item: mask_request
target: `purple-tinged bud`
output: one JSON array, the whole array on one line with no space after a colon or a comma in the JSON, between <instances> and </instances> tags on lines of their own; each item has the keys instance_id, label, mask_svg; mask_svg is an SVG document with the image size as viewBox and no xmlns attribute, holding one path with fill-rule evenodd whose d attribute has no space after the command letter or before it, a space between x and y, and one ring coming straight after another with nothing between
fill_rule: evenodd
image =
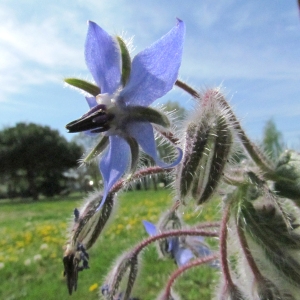
<instances>
[{"instance_id":1,"label":"purple-tinged bud","mask_svg":"<svg viewBox=\"0 0 300 300\"><path fill-rule=\"evenodd\" d=\"M182 225L181 226L181 221L176 212L176 211L171 210L162 216L157 226L159 232L163 232L165 231L177 229L181 229ZM172 250L178 242L178 238L174 237L170 237L170 238L159 240L158 244L159 246L159 250L160 254L164 257L174 258L173 256L173 252Z\"/></svg>"}]
</instances>

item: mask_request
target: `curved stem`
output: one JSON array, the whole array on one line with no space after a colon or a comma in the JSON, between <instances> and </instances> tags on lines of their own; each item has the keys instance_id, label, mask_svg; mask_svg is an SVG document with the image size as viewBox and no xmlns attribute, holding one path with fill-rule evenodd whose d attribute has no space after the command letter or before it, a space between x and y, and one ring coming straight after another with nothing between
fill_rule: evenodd
<instances>
[{"instance_id":1,"label":"curved stem","mask_svg":"<svg viewBox=\"0 0 300 300\"><path fill-rule=\"evenodd\" d=\"M220 255L222 271L225 281L226 282L225 287L230 286L234 286L234 284L231 276L229 267L227 259L228 258L227 249L227 225L230 215L230 203L227 203L225 209L221 223L220 240Z\"/></svg>"},{"instance_id":2,"label":"curved stem","mask_svg":"<svg viewBox=\"0 0 300 300\"><path fill-rule=\"evenodd\" d=\"M137 180L143 177L151 175L158 174L162 173L169 172L173 169L169 168L153 167L152 167L147 167L149 168L146 168L137 172L128 178L119 180L115 185L111 188L110 193L114 194L115 193L116 193L123 188L132 181Z\"/></svg>"},{"instance_id":3,"label":"curved stem","mask_svg":"<svg viewBox=\"0 0 300 300\"><path fill-rule=\"evenodd\" d=\"M235 116L230 106L226 100L223 96L222 96L218 98L219 103L226 109L228 110L231 117L231 121L235 130L236 130L241 141L246 150L253 160L266 174L271 180L274 176L274 165L269 160L260 150L248 137L245 132L242 128L239 122Z\"/></svg>"},{"instance_id":4,"label":"curved stem","mask_svg":"<svg viewBox=\"0 0 300 300\"><path fill-rule=\"evenodd\" d=\"M236 224L239 241L241 245L243 251L249 266L257 282L258 281L263 279L263 277L260 271L257 266L255 261L249 248L247 240L243 229L238 223L237 218L236 220Z\"/></svg>"},{"instance_id":5,"label":"curved stem","mask_svg":"<svg viewBox=\"0 0 300 300\"><path fill-rule=\"evenodd\" d=\"M219 228L221 223L218 221L214 222L205 222L199 225L195 226L196 229L201 229L206 228L215 227Z\"/></svg>"},{"instance_id":6,"label":"curved stem","mask_svg":"<svg viewBox=\"0 0 300 300\"><path fill-rule=\"evenodd\" d=\"M193 261L182 266L172 273L168 281L166 286L165 291L162 298L164 300L172 299L171 296L171 288L177 278L183 273L188 270L192 268L214 260L218 258L218 255L214 254L216 255L211 255L203 258L199 258L194 260Z\"/></svg>"},{"instance_id":7,"label":"curved stem","mask_svg":"<svg viewBox=\"0 0 300 300\"><path fill-rule=\"evenodd\" d=\"M183 236L181 235L188 236L197 236L214 237L218 237L218 234L214 232L204 231L205 230L189 229L182 229L178 230L174 230L166 231L162 233L150 237L145 240L137 245L132 251L131 254L133 256L137 255L146 247L150 244L156 241L170 237Z\"/></svg>"}]
</instances>

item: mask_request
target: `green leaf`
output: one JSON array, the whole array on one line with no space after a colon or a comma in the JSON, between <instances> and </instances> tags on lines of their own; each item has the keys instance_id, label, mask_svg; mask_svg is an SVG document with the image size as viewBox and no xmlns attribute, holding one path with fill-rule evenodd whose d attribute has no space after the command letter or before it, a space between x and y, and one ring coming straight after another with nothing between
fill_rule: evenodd
<instances>
[{"instance_id":1,"label":"green leaf","mask_svg":"<svg viewBox=\"0 0 300 300\"><path fill-rule=\"evenodd\" d=\"M63 80L70 85L71 85L84 91L94 96L96 96L101 93L101 92L100 88L92 83L86 81L81 79L73 78L67 78Z\"/></svg>"},{"instance_id":2,"label":"green leaf","mask_svg":"<svg viewBox=\"0 0 300 300\"><path fill-rule=\"evenodd\" d=\"M135 172L137 167L139 156L139 146L135 139L128 137L127 136L126 140L128 143L130 147L131 151L131 161L130 172L132 176Z\"/></svg>"}]
</instances>

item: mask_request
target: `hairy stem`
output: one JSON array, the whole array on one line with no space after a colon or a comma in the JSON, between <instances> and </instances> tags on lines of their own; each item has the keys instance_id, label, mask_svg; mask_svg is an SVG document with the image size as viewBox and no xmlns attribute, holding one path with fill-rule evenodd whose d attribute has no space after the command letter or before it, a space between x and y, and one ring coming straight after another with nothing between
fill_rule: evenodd
<instances>
[{"instance_id":1,"label":"hairy stem","mask_svg":"<svg viewBox=\"0 0 300 300\"><path fill-rule=\"evenodd\" d=\"M159 167L148 167L150 168L146 168L137 172L128 178L119 180L112 188L110 191L110 193L116 193L123 188L132 181L140 179L143 177L156 174L165 173L170 172L172 169L163 168Z\"/></svg>"},{"instance_id":2,"label":"hairy stem","mask_svg":"<svg viewBox=\"0 0 300 300\"><path fill-rule=\"evenodd\" d=\"M256 264L248 245L248 243L246 239L245 233L243 229L239 223L238 225L238 221L236 218L236 225L239 241L241 245L243 251L249 266L256 280L258 281L263 279L263 277Z\"/></svg>"},{"instance_id":3,"label":"hairy stem","mask_svg":"<svg viewBox=\"0 0 300 300\"><path fill-rule=\"evenodd\" d=\"M218 258L218 255L214 254L216 255L211 255L203 258L199 258L194 260L193 261L182 266L172 273L167 283L165 291L163 295L162 299L166 300L171 299L171 288L177 278L183 273L188 270L192 268L209 262L214 260Z\"/></svg>"},{"instance_id":4,"label":"hairy stem","mask_svg":"<svg viewBox=\"0 0 300 300\"><path fill-rule=\"evenodd\" d=\"M224 287L230 286L234 286L234 285L230 272L229 265L227 259L228 259L227 246L227 225L230 215L230 203L227 203L224 211L221 223L220 238L220 256L222 272L226 283Z\"/></svg>"},{"instance_id":5,"label":"hairy stem","mask_svg":"<svg viewBox=\"0 0 300 300\"><path fill-rule=\"evenodd\" d=\"M214 227L219 228L221 223L217 221L218 222L204 222L194 227L197 229L200 229L213 227L214 229Z\"/></svg>"},{"instance_id":6,"label":"hairy stem","mask_svg":"<svg viewBox=\"0 0 300 300\"><path fill-rule=\"evenodd\" d=\"M150 244L156 241L170 237L181 236L199 236L214 237L218 237L218 234L214 232L207 231L194 229L181 229L179 230L174 230L166 231L162 233L150 237L145 240L137 245L132 251L131 257L132 256L137 255L146 247Z\"/></svg>"}]
</instances>

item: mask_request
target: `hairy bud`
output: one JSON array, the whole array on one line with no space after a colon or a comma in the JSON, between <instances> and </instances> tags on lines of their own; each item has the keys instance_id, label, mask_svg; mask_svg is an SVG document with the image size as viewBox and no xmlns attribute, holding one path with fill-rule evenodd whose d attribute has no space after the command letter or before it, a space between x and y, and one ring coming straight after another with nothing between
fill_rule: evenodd
<instances>
[{"instance_id":1,"label":"hairy bud","mask_svg":"<svg viewBox=\"0 0 300 300\"><path fill-rule=\"evenodd\" d=\"M77 289L78 272L89 268L88 262L89 256L86 251L94 244L104 227L112 211L114 194L108 194L107 198L103 206L100 210L98 209L99 205L102 200L102 194L97 193L93 195L87 200L87 204L81 209L81 211L76 208L74 210L74 222L71 231L70 237L65 249L63 260L64 268L64 274L66 277L69 294L72 294L73 290Z\"/></svg>"},{"instance_id":2,"label":"hairy bud","mask_svg":"<svg viewBox=\"0 0 300 300\"><path fill-rule=\"evenodd\" d=\"M197 110L193 121L188 124L186 131L184 146L184 157L179 169L177 181L177 186L181 200L191 197L199 204L206 202L212 196L220 181L229 156L233 140L230 124L227 111L219 107L213 96L211 96L210 102L205 98L206 94L204 96L204 103L199 111ZM219 96L218 91L207 91L212 95Z\"/></svg>"},{"instance_id":3,"label":"hairy bud","mask_svg":"<svg viewBox=\"0 0 300 300\"><path fill-rule=\"evenodd\" d=\"M280 196L286 197L295 200L299 207L300 203L300 154L292 150L286 150L280 157L277 164L276 169L276 174L282 178L275 182L275 189Z\"/></svg>"}]
</instances>

